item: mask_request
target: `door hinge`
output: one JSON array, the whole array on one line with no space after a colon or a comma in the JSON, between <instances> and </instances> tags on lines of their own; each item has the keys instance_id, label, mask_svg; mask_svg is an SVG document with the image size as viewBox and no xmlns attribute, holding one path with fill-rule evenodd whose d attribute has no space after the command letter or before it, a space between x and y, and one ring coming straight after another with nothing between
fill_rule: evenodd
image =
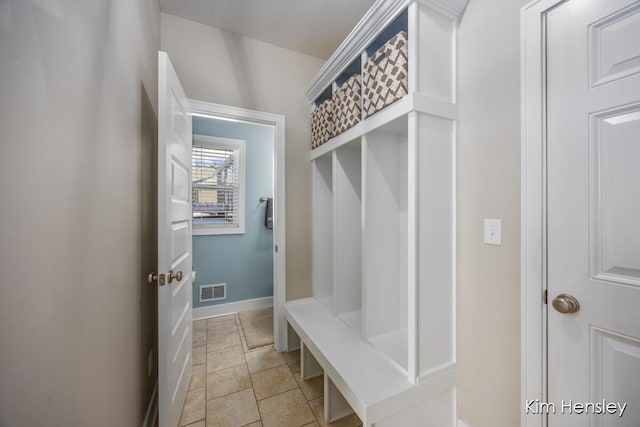
<instances>
[{"instance_id":1,"label":"door hinge","mask_svg":"<svg viewBox=\"0 0 640 427\"><path fill-rule=\"evenodd\" d=\"M275 245L275 250L276 254L278 251L278 247L279 246Z\"/></svg>"},{"instance_id":2,"label":"door hinge","mask_svg":"<svg viewBox=\"0 0 640 427\"><path fill-rule=\"evenodd\" d=\"M543 293L543 302L544 304L548 304L548 290L545 289Z\"/></svg>"}]
</instances>

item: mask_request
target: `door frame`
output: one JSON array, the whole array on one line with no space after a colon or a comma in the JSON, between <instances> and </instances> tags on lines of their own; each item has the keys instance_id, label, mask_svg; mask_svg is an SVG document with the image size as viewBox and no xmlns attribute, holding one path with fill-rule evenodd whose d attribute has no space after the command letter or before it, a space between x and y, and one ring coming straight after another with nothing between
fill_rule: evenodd
<instances>
[{"instance_id":1,"label":"door frame","mask_svg":"<svg viewBox=\"0 0 640 427\"><path fill-rule=\"evenodd\" d=\"M284 305L286 301L286 249L285 224L285 116L241 108L190 99L191 106L194 113L213 116L231 120L273 126L274 130L274 189L273 254L273 296L274 318L274 346L277 351L284 351L288 348L287 331L287 324L284 314Z\"/></svg>"},{"instance_id":2,"label":"door frame","mask_svg":"<svg viewBox=\"0 0 640 427\"><path fill-rule=\"evenodd\" d=\"M549 11L566 0L535 0L521 8L521 427L547 427L548 417L542 414L526 414L526 400L538 399L542 402L547 402L547 304L543 301L547 283L547 210L546 107L546 18Z\"/></svg>"}]
</instances>

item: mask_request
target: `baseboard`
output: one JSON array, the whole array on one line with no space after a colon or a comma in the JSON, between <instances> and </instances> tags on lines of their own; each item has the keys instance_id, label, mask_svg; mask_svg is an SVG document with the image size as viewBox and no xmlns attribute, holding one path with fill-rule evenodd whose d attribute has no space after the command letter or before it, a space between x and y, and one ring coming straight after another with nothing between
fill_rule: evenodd
<instances>
[{"instance_id":1,"label":"baseboard","mask_svg":"<svg viewBox=\"0 0 640 427\"><path fill-rule=\"evenodd\" d=\"M158 386L158 382L156 378L156 381L153 392L149 401L147 409L144 420L143 419L142 427L154 427L156 423L158 413L157 398Z\"/></svg>"},{"instance_id":2,"label":"baseboard","mask_svg":"<svg viewBox=\"0 0 640 427\"><path fill-rule=\"evenodd\" d=\"M259 308L273 305L273 297L266 297L254 299L234 302L203 307L198 307L193 309L193 320L197 320L232 314L242 310Z\"/></svg>"},{"instance_id":3,"label":"baseboard","mask_svg":"<svg viewBox=\"0 0 640 427\"><path fill-rule=\"evenodd\" d=\"M460 419L458 419L458 422L457 427L470 427L470 426Z\"/></svg>"}]
</instances>

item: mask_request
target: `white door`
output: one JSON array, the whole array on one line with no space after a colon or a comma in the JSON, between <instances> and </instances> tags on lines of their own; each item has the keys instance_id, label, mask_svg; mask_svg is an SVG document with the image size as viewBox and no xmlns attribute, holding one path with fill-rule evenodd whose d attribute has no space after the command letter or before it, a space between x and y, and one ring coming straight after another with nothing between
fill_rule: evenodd
<instances>
[{"instance_id":1,"label":"white door","mask_svg":"<svg viewBox=\"0 0 640 427\"><path fill-rule=\"evenodd\" d=\"M158 399L160 427L177 427L191 377L192 353L192 284L191 165L192 127L190 106L167 54L159 51L158 132L158 273L158 323L159 345L158 349L159 379Z\"/></svg>"},{"instance_id":2,"label":"white door","mask_svg":"<svg viewBox=\"0 0 640 427\"><path fill-rule=\"evenodd\" d=\"M548 308L548 402L556 406L550 410L549 426L605 426L640 427L640 1L620 0L568 0L549 12L546 21L547 69L547 122ZM570 314L573 296L579 304L579 311ZM603 401L611 414L598 416Z\"/></svg>"}]
</instances>

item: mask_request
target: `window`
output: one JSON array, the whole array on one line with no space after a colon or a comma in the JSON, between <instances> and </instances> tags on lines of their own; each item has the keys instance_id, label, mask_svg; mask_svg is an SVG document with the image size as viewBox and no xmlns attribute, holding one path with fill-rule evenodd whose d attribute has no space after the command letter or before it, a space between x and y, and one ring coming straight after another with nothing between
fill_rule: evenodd
<instances>
[{"instance_id":1,"label":"window","mask_svg":"<svg viewBox=\"0 0 640 427\"><path fill-rule=\"evenodd\" d=\"M244 171L245 141L233 139L194 135L192 151L192 212L193 234L197 235L214 234L235 234L244 233Z\"/></svg>"}]
</instances>

